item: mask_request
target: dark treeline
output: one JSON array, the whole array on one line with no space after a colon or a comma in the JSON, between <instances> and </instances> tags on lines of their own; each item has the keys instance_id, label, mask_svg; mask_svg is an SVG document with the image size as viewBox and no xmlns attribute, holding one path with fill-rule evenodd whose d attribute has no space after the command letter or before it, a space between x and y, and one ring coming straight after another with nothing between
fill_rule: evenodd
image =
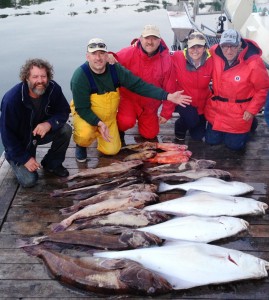
<instances>
[{"instance_id":1,"label":"dark treeline","mask_svg":"<svg viewBox=\"0 0 269 300\"><path fill-rule=\"evenodd\" d=\"M52 0L20 0L22 1L14 0L1 0L0 5L0 9L7 8L14 8L22 6L28 6L34 4L40 4L44 2L48 2Z\"/></svg>"}]
</instances>

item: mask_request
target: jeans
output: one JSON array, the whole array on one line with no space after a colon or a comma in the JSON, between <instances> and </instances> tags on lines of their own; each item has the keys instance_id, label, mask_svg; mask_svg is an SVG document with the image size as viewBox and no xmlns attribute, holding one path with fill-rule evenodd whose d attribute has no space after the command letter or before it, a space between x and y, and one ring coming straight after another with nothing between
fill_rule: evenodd
<instances>
[{"instance_id":1,"label":"jeans","mask_svg":"<svg viewBox=\"0 0 269 300\"><path fill-rule=\"evenodd\" d=\"M43 166L49 169L54 169L61 165L64 162L66 153L67 150L70 142L70 140L72 133L72 129L70 125L66 123L65 123L63 127L62 127L57 131L46 134L44 138L37 141L37 145L41 145L46 144L50 142L52 142L51 146L47 153L44 157L41 163Z\"/></svg>"},{"instance_id":2,"label":"jeans","mask_svg":"<svg viewBox=\"0 0 269 300\"><path fill-rule=\"evenodd\" d=\"M38 178L38 174L35 170L35 172L31 172L23 165L15 165L13 161L9 161L9 163L11 166L19 183L22 187L26 188L33 187L37 182Z\"/></svg>"},{"instance_id":3,"label":"jeans","mask_svg":"<svg viewBox=\"0 0 269 300\"><path fill-rule=\"evenodd\" d=\"M65 155L69 144L72 133L72 127L68 124L66 124L58 130L54 132L50 132L46 134L44 138L36 138L36 146L46 144L52 142L51 146L47 153L44 157L41 163L43 166L49 169L54 169L61 165L65 159ZM31 172L23 165L16 165L12 160L8 161L12 168L19 183L24 187L33 187L37 183L38 177L38 172ZM33 147L30 151L31 154L34 158L36 155L36 147Z\"/></svg>"},{"instance_id":4,"label":"jeans","mask_svg":"<svg viewBox=\"0 0 269 300\"><path fill-rule=\"evenodd\" d=\"M216 145L224 143L226 147L230 148L232 150L236 150L236 151L244 149L249 137L249 133L237 134L233 133L229 133L218 131L212 129L212 126L209 122L207 125L205 137L205 142L211 145Z\"/></svg>"},{"instance_id":5,"label":"jeans","mask_svg":"<svg viewBox=\"0 0 269 300\"><path fill-rule=\"evenodd\" d=\"M178 105L175 110L177 112L180 114L180 117L176 120L175 125L175 135L180 135L186 133L188 129L189 130L190 136L195 140L202 140L202 139L205 135L206 121L204 115L199 115L196 108L190 105L185 107L185 108L181 106Z\"/></svg>"}]
</instances>

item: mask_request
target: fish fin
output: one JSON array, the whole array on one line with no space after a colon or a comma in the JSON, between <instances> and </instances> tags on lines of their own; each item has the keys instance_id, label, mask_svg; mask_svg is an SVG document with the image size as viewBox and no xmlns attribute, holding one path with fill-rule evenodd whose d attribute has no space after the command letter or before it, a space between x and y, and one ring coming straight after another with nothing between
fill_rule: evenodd
<instances>
[{"instance_id":1,"label":"fish fin","mask_svg":"<svg viewBox=\"0 0 269 300\"><path fill-rule=\"evenodd\" d=\"M63 208L59 210L62 215L69 215L74 213L78 211L78 209L74 209L74 207L70 206L72 207L69 207Z\"/></svg>"},{"instance_id":2,"label":"fish fin","mask_svg":"<svg viewBox=\"0 0 269 300\"><path fill-rule=\"evenodd\" d=\"M51 226L51 230L54 232L60 232L65 230L66 228L65 226L60 223L56 223Z\"/></svg>"},{"instance_id":3,"label":"fish fin","mask_svg":"<svg viewBox=\"0 0 269 300\"><path fill-rule=\"evenodd\" d=\"M204 193L208 193L206 192L194 189L189 189L188 191L187 189L185 196L190 195Z\"/></svg>"}]
</instances>

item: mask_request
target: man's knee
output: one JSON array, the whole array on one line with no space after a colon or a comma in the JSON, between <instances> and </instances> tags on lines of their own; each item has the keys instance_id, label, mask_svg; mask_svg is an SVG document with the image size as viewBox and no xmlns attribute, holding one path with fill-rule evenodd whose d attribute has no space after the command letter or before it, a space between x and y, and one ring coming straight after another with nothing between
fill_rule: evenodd
<instances>
[{"instance_id":1,"label":"man's knee","mask_svg":"<svg viewBox=\"0 0 269 300\"><path fill-rule=\"evenodd\" d=\"M136 118L133 118L129 116L119 115L117 115L117 121L118 127L120 131L125 131L134 127L136 123Z\"/></svg>"},{"instance_id":2,"label":"man's knee","mask_svg":"<svg viewBox=\"0 0 269 300\"><path fill-rule=\"evenodd\" d=\"M119 143L115 144L115 145L111 147L111 146L109 147L101 145L98 145L97 149L102 153L106 155L114 155L118 154L121 148L121 145L122 144Z\"/></svg>"},{"instance_id":3,"label":"man's knee","mask_svg":"<svg viewBox=\"0 0 269 300\"><path fill-rule=\"evenodd\" d=\"M27 182L22 181L24 182L19 182L21 186L25 188L29 188L34 187L37 183L37 179L35 179L31 181L25 181Z\"/></svg>"},{"instance_id":4,"label":"man's knee","mask_svg":"<svg viewBox=\"0 0 269 300\"><path fill-rule=\"evenodd\" d=\"M26 175L28 176L21 176L17 174L16 175L18 181L21 186L25 188L29 188L34 187L37 183L38 179L38 175L37 172L30 172Z\"/></svg>"},{"instance_id":5,"label":"man's knee","mask_svg":"<svg viewBox=\"0 0 269 300\"><path fill-rule=\"evenodd\" d=\"M67 139L70 139L72 135L72 128L69 124L65 123L63 127L61 127L60 131L59 129L59 134Z\"/></svg>"},{"instance_id":6,"label":"man's knee","mask_svg":"<svg viewBox=\"0 0 269 300\"><path fill-rule=\"evenodd\" d=\"M241 139L226 139L225 142L225 146L230 149L234 151L238 151L242 150L246 147L247 139L243 138Z\"/></svg>"}]
</instances>

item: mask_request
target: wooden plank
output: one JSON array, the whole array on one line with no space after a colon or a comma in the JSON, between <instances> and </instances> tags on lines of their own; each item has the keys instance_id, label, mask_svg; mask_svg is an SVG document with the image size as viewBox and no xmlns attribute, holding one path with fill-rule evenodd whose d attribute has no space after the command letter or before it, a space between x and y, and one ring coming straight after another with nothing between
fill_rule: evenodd
<instances>
[{"instance_id":1,"label":"wooden plank","mask_svg":"<svg viewBox=\"0 0 269 300\"><path fill-rule=\"evenodd\" d=\"M73 204L73 197L50 198L50 193L55 189L63 188L66 184L61 180L41 170L39 172L40 177L38 185L30 189L24 189L19 187L7 162L2 158L0 162L0 196L9 195L8 214L4 213L0 235L0 298L47 299L97 299L111 297L110 295L88 293L64 286L57 280L51 279L50 274L41 260L35 257L28 256L23 250L18 248L17 239L24 236L28 237L46 234L50 229L51 223L57 222L62 219L59 209ZM245 196L269 203L268 191L269 149L268 139L269 131L262 117L256 134L252 136L245 153L237 153L229 150L222 146L210 146L200 142L195 142L187 138L185 142L193 153L193 159L211 159L216 161L216 167L231 172L234 180L238 180L254 185L255 191ZM175 291L169 294L153 297L157 299L267 299L269 292L269 278L258 280L250 280L218 285L210 285L182 291ZM219 240L212 244L243 251L269 261L269 213L263 216L243 216L250 224L249 231L230 238ZM87 168L92 168L109 165L113 162L121 160L131 151L121 151L117 156L105 156L100 154L94 145L87 150L89 159L86 164L77 163L74 157L75 149L74 141L71 141L64 164L69 170L71 175ZM161 127L161 131L158 137L159 142L174 142L173 129L175 117L165 125ZM137 127L126 132L127 143L136 143L144 140L137 134ZM182 196L186 193L182 191L172 191L160 195L160 201L164 201ZM40 161L48 149L48 145L44 145L38 148L37 156ZM126 295L121 297L111 296L117 298L148 299L148 297ZM5 189L4 181L10 187Z\"/></svg>"},{"instance_id":2,"label":"wooden plank","mask_svg":"<svg viewBox=\"0 0 269 300\"><path fill-rule=\"evenodd\" d=\"M79 291L73 288L72 289L64 286L55 280L36 279L16 280L16 284L14 284L14 280L0 280L0 292L2 299L8 298L25 299L29 298L40 299L68 299L72 298L77 300L83 297L90 299L111 298L111 295L95 294L88 292ZM265 279L261 279L259 280L251 281L247 280L236 283L228 283L224 285L211 285L194 288L182 291L175 291L169 294L154 297L154 299L235 299L268 299L269 282ZM131 297L127 295L127 298L132 299L149 299L148 297L144 297L133 295ZM118 298L124 298L124 296L118 296Z\"/></svg>"},{"instance_id":3,"label":"wooden plank","mask_svg":"<svg viewBox=\"0 0 269 300\"><path fill-rule=\"evenodd\" d=\"M16 280L14 283L14 280L0 280L0 294L2 299L8 298L9 299L51 299L49 300L58 299L77 299L77 300L86 298L91 299L97 299L96 295L92 293L83 294L82 292L74 289L70 289L61 285L58 281L52 279L46 280L36 280L32 277L31 280Z\"/></svg>"},{"instance_id":4,"label":"wooden plank","mask_svg":"<svg viewBox=\"0 0 269 300\"><path fill-rule=\"evenodd\" d=\"M0 174L0 229L2 226L9 208L17 190L18 186L17 182L15 178L12 170L9 164L4 158L4 153L2 153L0 161L1 161Z\"/></svg>"}]
</instances>

